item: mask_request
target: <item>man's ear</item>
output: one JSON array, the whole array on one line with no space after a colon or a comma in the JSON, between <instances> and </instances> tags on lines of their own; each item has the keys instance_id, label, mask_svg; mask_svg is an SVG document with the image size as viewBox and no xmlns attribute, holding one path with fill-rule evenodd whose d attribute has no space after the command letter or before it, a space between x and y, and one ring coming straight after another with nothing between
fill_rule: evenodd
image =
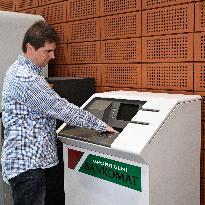
<instances>
[{"instance_id":1,"label":"man's ear","mask_svg":"<svg viewBox=\"0 0 205 205\"><path fill-rule=\"evenodd\" d=\"M32 53L34 49L32 45L29 43L27 43L26 47L27 45L27 53L31 53L30 54Z\"/></svg>"}]
</instances>

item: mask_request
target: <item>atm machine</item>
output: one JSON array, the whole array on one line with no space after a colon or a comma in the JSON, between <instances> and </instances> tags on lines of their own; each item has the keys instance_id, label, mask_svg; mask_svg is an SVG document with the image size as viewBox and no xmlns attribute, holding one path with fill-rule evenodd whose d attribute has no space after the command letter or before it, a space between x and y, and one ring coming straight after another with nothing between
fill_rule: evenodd
<instances>
[{"instance_id":1,"label":"atm machine","mask_svg":"<svg viewBox=\"0 0 205 205\"><path fill-rule=\"evenodd\" d=\"M201 97L196 95L190 95L140 92L132 91L111 91L113 92L96 93L85 102L82 106L83 109L87 110L119 131L119 133L100 132L78 127L71 127L63 123L57 131L59 139L64 143L64 178L65 204L80 205L122 205L126 204L131 205L200 205L200 164L201 112L200 108L201 104Z\"/></svg>"}]
</instances>

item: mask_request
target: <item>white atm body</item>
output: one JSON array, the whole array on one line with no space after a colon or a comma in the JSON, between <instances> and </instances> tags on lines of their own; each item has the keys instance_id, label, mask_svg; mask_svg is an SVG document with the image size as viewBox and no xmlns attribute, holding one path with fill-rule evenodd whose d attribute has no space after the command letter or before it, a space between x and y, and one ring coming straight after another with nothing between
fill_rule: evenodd
<instances>
[{"instance_id":1,"label":"white atm body","mask_svg":"<svg viewBox=\"0 0 205 205\"><path fill-rule=\"evenodd\" d=\"M66 204L79 205L122 205L126 204L133 205L200 205L200 163L201 113L200 109L201 105L201 97L194 95L183 95L167 94L147 93L131 91L112 91L114 92L99 93L92 96L82 107L92 113L120 131L120 134L100 133L93 130L62 125L57 132L60 140L64 143L64 161L65 165L64 182Z\"/></svg>"}]
</instances>

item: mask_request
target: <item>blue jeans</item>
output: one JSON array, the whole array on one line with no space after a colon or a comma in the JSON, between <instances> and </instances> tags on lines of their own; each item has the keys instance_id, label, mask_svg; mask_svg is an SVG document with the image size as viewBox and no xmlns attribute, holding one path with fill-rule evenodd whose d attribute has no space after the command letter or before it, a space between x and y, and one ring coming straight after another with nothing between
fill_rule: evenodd
<instances>
[{"instance_id":1,"label":"blue jeans","mask_svg":"<svg viewBox=\"0 0 205 205\"><path fill-rule=\"evenodd\" d=\"M43 169L33 169L22 173L19 175L9 180L12 190L12 194L14 202L14 205L43 205L45 204L46 184L45 170Z\"/></svg>"}]
</instances>

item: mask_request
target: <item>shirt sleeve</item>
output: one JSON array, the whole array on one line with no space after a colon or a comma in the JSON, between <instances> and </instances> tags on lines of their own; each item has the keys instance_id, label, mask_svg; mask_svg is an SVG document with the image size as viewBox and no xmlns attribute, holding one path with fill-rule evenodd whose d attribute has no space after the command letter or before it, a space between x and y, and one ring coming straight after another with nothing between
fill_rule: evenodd
<instances>
[{"instance_id":1,"label":"shirt sleeve","mask_svg":"<svg viewBox=\"0 0 205 205\"><path fill-rule=\"evenodd\" d=\"M33 80L31 84L27 87L26 92L24 95L24 101L28 107L29 106L32 109L43 114L59 119L63 121L72 126L77 126L86 128L93 129L100 131L106 131L106 123L97 118L92 114L89 112L84 110L73 104L68 102L66 99L62 98L52 89L44 78L40 76L39 76L34 79Z\"/></svg>"}]
</instances>

